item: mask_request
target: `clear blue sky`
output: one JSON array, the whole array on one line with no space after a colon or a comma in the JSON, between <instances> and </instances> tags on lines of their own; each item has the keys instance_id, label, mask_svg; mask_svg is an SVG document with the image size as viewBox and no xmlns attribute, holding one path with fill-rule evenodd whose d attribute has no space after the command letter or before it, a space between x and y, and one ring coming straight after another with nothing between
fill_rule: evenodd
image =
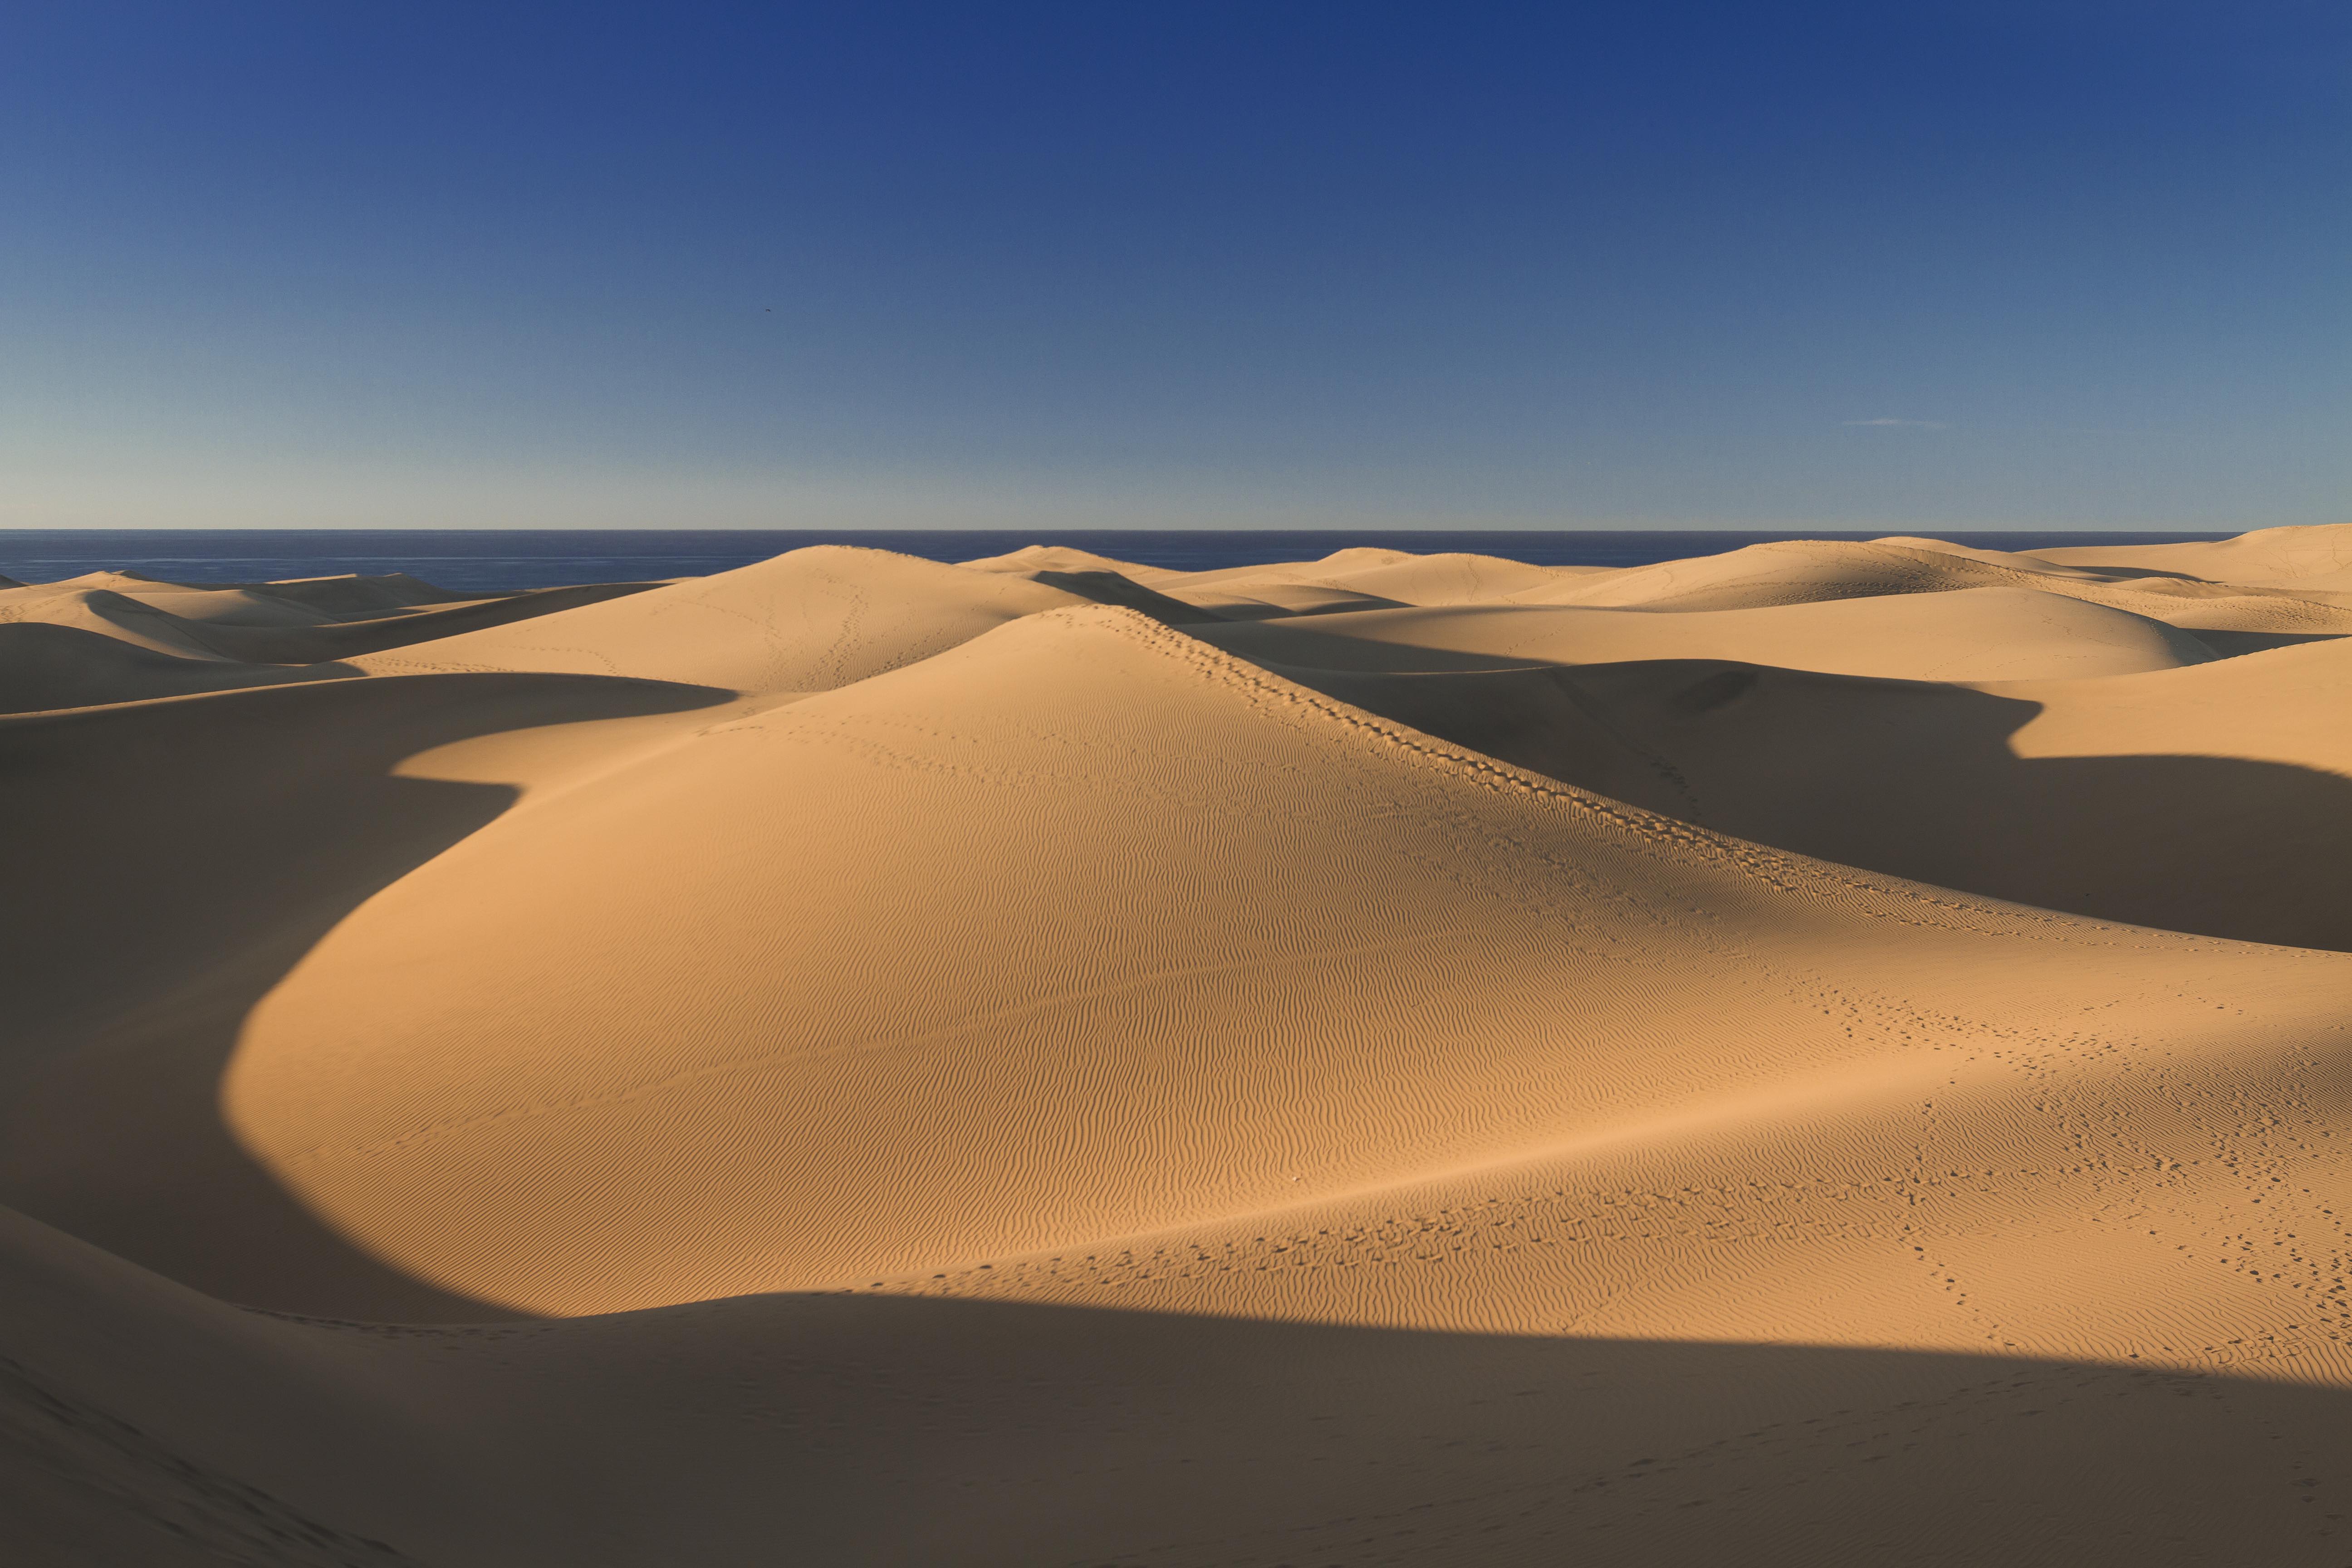
<instances>
[{"instance_id":1,"label":"clear blue sky","mask_svg":"<svg viewBox=\"0 0 2352 1568\"><path fill-rule=\"evenodd\" d=\"M75 3L16 8L0 58L0 526L1181 526L2243 527L2352 519L2352 5L2241 0L1837 5L1122 3L809 5Z\"/></svg>"}]
</instances>

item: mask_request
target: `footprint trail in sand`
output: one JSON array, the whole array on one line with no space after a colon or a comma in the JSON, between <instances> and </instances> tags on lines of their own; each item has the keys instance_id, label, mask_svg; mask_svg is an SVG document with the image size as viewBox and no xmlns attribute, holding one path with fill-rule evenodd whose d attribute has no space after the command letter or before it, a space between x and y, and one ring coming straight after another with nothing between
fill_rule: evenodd
<instances>
[{"instance_id":1,"label":"footprint trail in sand","mask_svg":"<svg viewBox=\"0 0 2352 1568\"><path fill-rule=\"evenodd\" d=\"M0 1508L27 1563L755 1564L2312 1563L2352 1558L2352 526L2272 530L2224 543L2000 554L1920 540L1773 544L1622 571L1349 550L1318 562L1181 574L1045 547L957 566L825 546L709 578L467 598L404 577L188 588L120 574L0 589L0 806L9 826L0 1134Z\"/></svg>"}]
</instances>

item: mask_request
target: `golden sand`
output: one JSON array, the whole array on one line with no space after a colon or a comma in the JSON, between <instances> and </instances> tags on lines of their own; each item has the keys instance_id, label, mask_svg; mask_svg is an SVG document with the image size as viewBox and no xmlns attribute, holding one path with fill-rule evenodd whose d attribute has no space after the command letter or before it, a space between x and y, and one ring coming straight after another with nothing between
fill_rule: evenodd
<instances>
[{"instance_id":1,"label":"golden sand","mask_svg":"<svg viewBox=\"0 0 2352 1568\"><path fill-rule=\"evenodd\" d=\"M708 579L466 598L402 577L189 589L115 574L0 592L0 821L6 821L0 1176L0 1557L36 1564L573 1565L2330 1564L2352 1550L2352 527L2272 530L2222 544L2000 554L1923 540L1773 544L1619 572L1351 550L1319 562L1183 574L1045 548L952 567L856 548L814 548Z\"/></svg>"}]
</instances>

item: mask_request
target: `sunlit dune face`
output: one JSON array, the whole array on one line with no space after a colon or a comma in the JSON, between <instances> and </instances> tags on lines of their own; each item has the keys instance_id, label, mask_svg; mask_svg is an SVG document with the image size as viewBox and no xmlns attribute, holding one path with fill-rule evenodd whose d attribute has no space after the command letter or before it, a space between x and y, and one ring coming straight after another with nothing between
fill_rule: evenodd
<instances>
[{"instance_id":1,"label":"sunlit dune face","mask_svg":"<svg viewBox=\"0 0 2352 1568\"><path fill-rule=\"evenodd\" d=\"M2115 1411L2186 1453L2265 1421L2309 1449L2349 1381L2342 1126L2352 942L2337 874L2352 847L2352 609L2271 569L2326 552L2273 546L2257 584L2133 559L2055 562L1906 541L1769 548L1600 573L1384 551L1194 574L1042 549L954 568L869 551L813 550L712 578L518 608L263 584L179 604L167 584L16 590L19 717L2 721L16 809L125 823L103 884L84 841L54 833L18 858L49 957L18 998L33 1036L7 1146L12 1200L78 1236L233 1300L323 1318L584 1319L373 1341L321 1400L495 1386L513 1422L659 1408L693 1477L807 1463L814 1434L911 1485L914 1434L988 1469L1013 1428L1126 1456L1125 1405L1238 1530L1276 1529L1312 1493L1319 1542L1369 1504L1339 1478L1379 1469L1452 1531L1512 1530L1419 1443L1472 1443L1537 1519L1563 1453L1612 1510L1668 1449L1709 1508L1762 1482L1844 1487L1879 1458L2031 1487L2004 1433L2067 1405L2036 1473L2058 1475ZM314 666L241 658L224 637L382 637L405 614L419 635ZM1177 1529L1143 1502L1073 1552ZM2156 1403L2222 1401L2197 1437ZM160 805L145 762L165 753L185 784ZM139 960L110 992L100 933ZM1010 1531L994 1501L936 1516Z\"/></svg>"}]
</instances>

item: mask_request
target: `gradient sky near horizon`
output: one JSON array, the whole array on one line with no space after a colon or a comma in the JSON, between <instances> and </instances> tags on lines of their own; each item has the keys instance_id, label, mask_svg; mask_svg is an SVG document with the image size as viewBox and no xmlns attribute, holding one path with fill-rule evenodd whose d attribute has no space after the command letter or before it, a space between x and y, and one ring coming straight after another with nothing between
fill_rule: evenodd
<instances>
[{"instance_id":1,"label":"gradient sky near horizon","mask_svg":"<svg viewBox=\"0 0 2352 1568\"><path fill-rule=\"evenodd\" d=\"M0 73L0 526L1405 527L2243 528L2352 517L2352 7L2303 3L1470 4L503 5L87 4L16 10Z\"/></svg>"}]
</instances>

